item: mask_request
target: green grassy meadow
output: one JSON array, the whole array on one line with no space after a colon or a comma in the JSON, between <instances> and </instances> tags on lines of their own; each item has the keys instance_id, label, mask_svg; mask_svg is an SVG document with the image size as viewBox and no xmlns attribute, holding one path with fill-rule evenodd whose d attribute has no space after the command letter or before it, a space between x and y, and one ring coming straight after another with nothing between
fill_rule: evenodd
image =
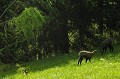
<instances>
[{"instance_id":1,"label":"green grassy meadow","mask_svg":"<svg viewBox=\"0 0 120 79\"><path fill-rule=\"evenodd\" d=\"M116 46L113 53L110 53L109 51L105 54L101 56L98 52L92 59L91 62L89 62L85 63L85 60L82 61L82 65L81 66L77 64L78 56L78 52L73 52L67 55L58 55L54 57L41 59L42 60L35 60L30 62L24 63L13 65L12 64L6 65L1 64L0 67L0 79L120 79L120 46ZM27 68L28 72L28 74L26 75L23 74L22 70L23 68Z\"/></svg>"}]
</instances>

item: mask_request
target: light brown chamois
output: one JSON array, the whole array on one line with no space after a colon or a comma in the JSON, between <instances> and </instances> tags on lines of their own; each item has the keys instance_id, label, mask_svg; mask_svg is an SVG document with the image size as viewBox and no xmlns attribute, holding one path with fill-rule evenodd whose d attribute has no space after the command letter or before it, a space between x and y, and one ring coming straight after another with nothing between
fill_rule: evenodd
<instances>
[{"instance_id":1,"label":"light brown chamois","mask_svg":"<svg viewBox=\"0 0 120 79\"><path fill-rule=\"evenodd\" d=\"M88 59L91 63L91 59L94 54L95 54L96 50L95 50L91 52L89 51L80 51L79 54L78 65L80 62L80 66L83 59L84 57L86 59L86 63Z\"/></svg>"}]
</instances>

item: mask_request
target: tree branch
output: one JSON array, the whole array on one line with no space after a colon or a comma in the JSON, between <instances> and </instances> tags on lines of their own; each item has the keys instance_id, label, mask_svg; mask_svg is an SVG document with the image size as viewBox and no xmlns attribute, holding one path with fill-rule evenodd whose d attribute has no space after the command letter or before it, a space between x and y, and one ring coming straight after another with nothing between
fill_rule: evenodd
<instances>
[{"instance_id":1,"label":"tree branch","mask_svg":"<svg viewBox=\"0 0 120 79\"><path fill-rule=\"evenodd\" d=\"M14 0L4 11L1 15L0 18L1 20L2 17L6 12L16 1L17 0Z\"/></svg>"}]
</instances>

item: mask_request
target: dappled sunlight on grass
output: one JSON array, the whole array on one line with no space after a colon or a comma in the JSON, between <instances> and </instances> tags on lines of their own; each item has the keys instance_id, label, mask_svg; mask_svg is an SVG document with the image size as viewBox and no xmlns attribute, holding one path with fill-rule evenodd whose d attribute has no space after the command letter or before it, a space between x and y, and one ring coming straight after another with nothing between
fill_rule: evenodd
<instances>
[{"instance_id":1,"label":"dappled sunlight on grass","mask_svg":"<svg viewBox=\"0 0 120 79\"><path fill-rule=\"evenodd\" d=\"M94 56L90 63L89 60L86 64L85 60L82 61L82 65L78 65L77 63L78 59L77 53L72 53L68 55L57 56L55 57L42 59L37 61L38 60L33 60L35 61L19 64L15 65L17 66L9 65L9 66L2 69L3 70L5 69L6 71L9 67L9 71L6 72L0 71L0 79L119 79L120 77L120 55L119 50L115 50L115 53L111 53L107 52L107 53L101 56L99 56L99 54ZM27 68L28 72L28 74L26 75L24 75L21 70L25 68Z\"/></svg>"}]
</instances>

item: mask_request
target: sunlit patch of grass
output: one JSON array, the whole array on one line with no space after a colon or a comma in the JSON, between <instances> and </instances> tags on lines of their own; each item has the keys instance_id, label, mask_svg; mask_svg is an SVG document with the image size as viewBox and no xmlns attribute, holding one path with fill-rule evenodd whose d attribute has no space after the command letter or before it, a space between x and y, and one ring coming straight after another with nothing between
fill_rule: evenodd
<instances>
[{"instance_id":1,"label":"sunlit patch of grass","mask_svg":"<svg viewBox=\"0 0 120 79\"><path fill-rule=\"evenodd\" d=\"M30 62L24 63L14 66L16 65L10 65L4 68L1 68L0 75L0 79L120 79L120 49L118 48L119 49L115 48L117 49L112 53L108 52L105 54L101 56L98 56L99 54L93 57L91 62L89 62L85 63L85 60L82 61L82 65L81 66L77 64L77 60L78 58L77 53L72 53L68 55L56 56L57 57L48 58L36 61L37 60ZM21 72L22 68L27 68L29 74L25 75ZM7 71L2 71L5 70ZM2 67L1 65L0 67Z\"/></svg>"}]
</instances>

